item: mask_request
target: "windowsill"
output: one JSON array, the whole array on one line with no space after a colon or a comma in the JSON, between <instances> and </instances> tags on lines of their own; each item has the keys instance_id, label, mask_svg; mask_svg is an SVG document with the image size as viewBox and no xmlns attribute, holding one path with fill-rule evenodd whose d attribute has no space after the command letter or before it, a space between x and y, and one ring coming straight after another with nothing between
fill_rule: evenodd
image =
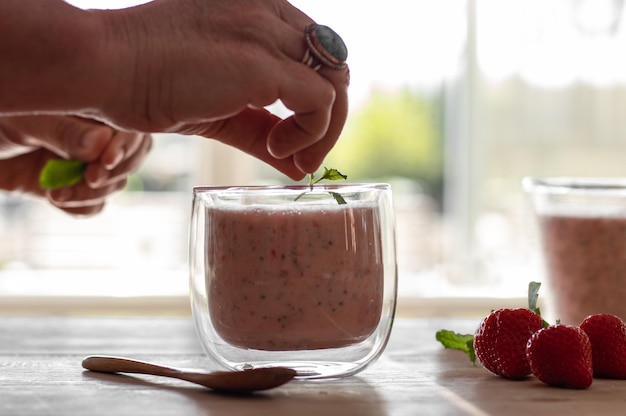
<instances>
[{"instance_id":1,"label":"windowsill","mask_svg":"<svg viewBox=\"0 0 626 416\"><path fill-rule=\"evenodd\" d=\"M81 315L90 316L191 316L188 289L187 270L167 271L136 270L126 271L79 270L39 271L21 270L9 271L0 272L0 315L9 316ZM524 292L508 288L501 288L487 292L478 288L472 290L453 286L435 287L412 283L420 280L406 277L399 279L397 315L404 317L482 317L491 310L503 307L524 307L527 300L522 296L513 296ZM442 281L433 277L427 281Z\"/></svg>"},{"instance_id":2,"label":"windowsill","mask_svg":"<svg viewBox=\"0 0 626 416\"><path fill-rule=\"evenodd\" d=\"M118 316L122 317L133 316L191 316L189 301L187 297L179 296L112 297L98 296L61 296L55 295L47 296L0 296L0 316Z\"/></svg>"},{"instance_id":3,"label":"windowsill","mask_svg":"<svg viewBox=\"0 0 626 416\"><path fill-rule=\"evenodd\" d=\"M42 295L38 296L0 296L0 316L185 316L191 316L189 297L180 295L166 296L143 296L121 297L99 296L73 296ZM403 297L398 300L397 317L428 318L451 317L468 317L477 318L484 317L490 310L502 307L519 307L525 305L525 298L485 298L425 297L415 298Z\"/></svg>"},{"instance_id":4,"label":"windowsill","mask_svg":"<svg viewBox=\"0 0 626 416\"><path fill-rule=\"evenodd\" d=\"M0 273L0 315L42 316L47 315L105 315L134 316L139 315L156 316L171 315L175 316L190 315L187 270L168 271L142 270L116 271L96 270L5 270Z\"/></svg>"}]
</instances>

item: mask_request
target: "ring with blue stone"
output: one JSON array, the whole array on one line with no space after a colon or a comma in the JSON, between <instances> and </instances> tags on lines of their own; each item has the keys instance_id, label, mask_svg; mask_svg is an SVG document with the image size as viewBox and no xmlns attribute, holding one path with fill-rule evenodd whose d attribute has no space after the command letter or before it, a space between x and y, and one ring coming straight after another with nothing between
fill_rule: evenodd
<instances>
[{"instance_id":1,"label":"ring with blue stone","mask_svg":"<svg viewBox=\"0 0 626 416\"><path fill-rule=\"evenodd\" d=\"M340 69L346 67L347 52L347 48L344 42L339 35L327 26L315 24L311 24L305 28L305 38L308 48L301 62L310 67L316 71L324 65L336 69Z\"/></svg>"}]
</instances>

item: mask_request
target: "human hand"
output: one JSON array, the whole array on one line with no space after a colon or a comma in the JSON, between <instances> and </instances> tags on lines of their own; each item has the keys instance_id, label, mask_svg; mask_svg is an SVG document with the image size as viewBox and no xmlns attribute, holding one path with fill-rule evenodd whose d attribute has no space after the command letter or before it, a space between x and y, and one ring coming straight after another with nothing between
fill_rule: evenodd
<instances>
[{"instance_id":1,"label":"human hand","mask_svg":"<svg viewBox=\"0 0 626 416\"><path fill-rule=\"evenodd\" d=\"M114 63L100 73L111 77L102 90L110 93L92 108L99 108L100 113L92 114L123 129L142 131L194 134L216 139L255 156L296 180L317 169L338 138L347 117L349 73L347 68L337 69L323 67L317 72L300 62L306 50L304 30L313 20L284 0L234 0L228 1L156 0L141 6L113 11L91 11L93 15L101 18L106 32L98 38L104 40L104 63ZM294 114L283 120L263 108L277 101L281 101Z\"/></svg>"},{"instance_id":2,"label":"human hand","mask_svg":"<svg viewBox=\"0 0 626 416\"><path fill-rule=\"evenodd\" d=\"M59 116L17 116L0 118L0 189L23 192L33 195L47 198L51 204L70 214L77 215L94 215L102 210L109 195L124 188L128 175L137 169L151 146L151 137L145 134L118 132L110 127L93 121L75 117ZM39 172L50 158L60 158L83 160L87 165L82 180L73 186L47 191L39 187Z\"/></svg>"}]
</instances>

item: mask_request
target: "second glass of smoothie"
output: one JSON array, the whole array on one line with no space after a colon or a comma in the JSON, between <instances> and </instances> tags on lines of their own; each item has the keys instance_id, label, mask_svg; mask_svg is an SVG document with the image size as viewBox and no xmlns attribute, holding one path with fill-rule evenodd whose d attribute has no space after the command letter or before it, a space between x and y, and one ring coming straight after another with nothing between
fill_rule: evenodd
<instances>
[{"instance_id":1,"label":"second glass of smoothie","mask_svg":"<svg viewBox=\"0 0 626 416\"><path fill-rule=\"evenodd\" d=\"M191 279L192 307L200 339L208 355L227 368L234 369L274 365L294 367L301 378L333 377L357 373L375 360L382 352L391 330L396 300L396 271L394 226L390 187L384 184L328 185L327 186L195 188L191 240Z\"/></svg>"},{"instance_id":2,"label":"second glass of smoothie","mask_svg":"<svg viewBox=\"0 0 626 416\"><path fill-rule=\"evenodd\" d=\"M537 221L540 244L549 292L548 311L553 319L560 319L564 324L579 325L589 314L612 313L626 319L626 226L626 179L582 178L525 178L523 185L531 200Z\"/></svg>"}]
</instances>

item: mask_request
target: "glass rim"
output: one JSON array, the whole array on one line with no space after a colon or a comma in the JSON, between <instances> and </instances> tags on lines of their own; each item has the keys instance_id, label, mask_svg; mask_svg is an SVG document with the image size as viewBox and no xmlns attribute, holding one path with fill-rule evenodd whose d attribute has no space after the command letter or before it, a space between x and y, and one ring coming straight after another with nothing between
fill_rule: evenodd
<instances>
[{"instance_id":1,"label":"glass rim","mask_svg":"<svg viewBox=\"0 0 626 416\"><path fill-rule=\"evenodd\" d=\"M284 191L291 192L295 191L299 192L312 190L310 184L297 184L295 185L247 185L243 186L229 185L218 186L200 185L193 187L193 193L216 192L251 193L262 191ZM325 191L329 190L333 191L342 190L356 191L361 190L365 191L378 190L387 190L391 189L391 185L387 183L320 183L313 185L313 190Z\"/></svg>"},{"instance_id":2,"label":"glass rim","mask_svg":"<svg viewBox=\"0 0 626 416\"><path fill-rule=\"evenodd\" d=\"M524 190L529 193L616 193L621 194L626 193L626 177L525 177L522 181L522 185Z\"/></svg>"}]
</instances>

